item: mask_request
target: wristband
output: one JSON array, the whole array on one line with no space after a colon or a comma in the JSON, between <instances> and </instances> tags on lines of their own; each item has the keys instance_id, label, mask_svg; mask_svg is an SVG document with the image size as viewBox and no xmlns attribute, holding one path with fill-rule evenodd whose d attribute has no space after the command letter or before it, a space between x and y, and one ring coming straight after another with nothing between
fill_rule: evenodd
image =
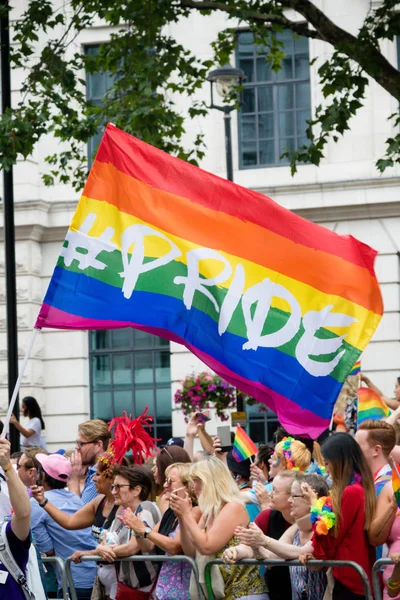
<instances>
[{"instance_id":1,"label":"wristband","mask_svg":"<svg viewBox=\"0 0 400 600\"><path fill-rule=\"evenodd\" d=\"M10 463L5 467L3 467L3 471L6 472L12 469L12 467L13 467L11 463Z\"/></svg>"},{"instance_id":2,"label":"wristband","mask_svg":"<svg viewBox=\"0 0 400 600\"><path fill-rule=\"evenodd\" d=\"M46 506L49 501L48 498L45 498L44 502L43 503L39 503L39 506L43 508Z\"/></svg>"}]
</instances>

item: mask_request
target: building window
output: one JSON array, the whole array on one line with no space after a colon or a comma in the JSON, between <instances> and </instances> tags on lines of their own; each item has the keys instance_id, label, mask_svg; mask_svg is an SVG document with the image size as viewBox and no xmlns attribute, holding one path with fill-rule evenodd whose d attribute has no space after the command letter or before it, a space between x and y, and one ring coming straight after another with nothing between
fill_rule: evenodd
<instances>
[{"instance_id":1,"label":"building window","mask_svg":"<svg viewBox=\"0 0 400 600\"><path fill-rule=\"evenodd\" d=\"M276 37L283 42L285 57L282 62L282 69L276 73L271 68L265 57L268 49L254 44L254 35L250 32L242 32L238 34L237 53L237 65L245 72L246 78L244 82L243 103L239 115L239 131L240 169L259 167L288 165L288 158L280 158L285 151L291 153L308 142L305 134L307 122L311 117L310 81L308 38L294 36L290 30L286 30Z\"/></svg>"},{"instance_id":2,"label":"building window","mask_svg":"<svg viewBox=\"0 0 400 600\"><path fill-rule=\"evenodd\" d=\"M254 442L260 444L268 443L273 441L273 435L279 424L276 414L269 410L270 409L259 411L259 405L250 406L246 405L247 421L248 424L246 428L249 435Z\"/></svg>"},{"instance_id":3,"label":"building window","mask_svg":"<svg viewBox=\"0 0 400 600\"><path fill-rule=\"evenodd\" d=\"M100 71L102 72L90 73L86 73L86 97L97 106L102 106L106 95L113 85L115 77L108 72ZM105 122L99 128L99 132L88 141L88 159L89 167L91 167L95 153L100 143L104 128ZM99 44L85 47L85 53L89 56L96 54L100 48Z\"/></svg>"},{"instance_id":4,"label":"building window","mask_svg":"<svg viewBox=\"0 0 400 600\"><path fill-rule=\"evenodd\" d=\"M169 341L131 328L97 331L90 332L91 413L93 418L109 420L116 416L121 416L123 410L137 418L148 405L149 413L154 419L153 436L161 439L164 444L172 435L171 388L170 357Z\"/></svg>"}]
</instances>

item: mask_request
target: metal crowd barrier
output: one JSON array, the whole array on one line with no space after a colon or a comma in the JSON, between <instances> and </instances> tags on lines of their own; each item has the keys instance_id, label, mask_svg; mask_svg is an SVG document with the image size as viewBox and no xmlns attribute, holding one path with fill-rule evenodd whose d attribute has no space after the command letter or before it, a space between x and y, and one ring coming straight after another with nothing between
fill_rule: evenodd
<instances>
[{"instance_id":1,"label":"metal crowd barrier","mask_svg":"<svg viewBox=\"0 0 400 600\"><path fill-rule=\"evenodd\" d=\"M135 555L118 559L118 562L141 562L145 561L156 562L184 562L190 565L194 574L199 598L202 597L201 587L199 581L199 577L198 568L195 560L190 557L182 555L171 556L159 555ZM68 581L71 600L77 600L77 597L71 571L71 558L68 558L65 564L65 570ZM99 556L82 556L80 561L104 562L103 558Z\"/></svg>"},{"instance_id":2,"label":"metal crowd barrier","mask_svg":"<svg viewBox=\"0 0 400 600\"><path fill-rule=\"evenodd\" d=\"M360 576L362 581L366 600L373 600L373 596L368 578L363 568L355 562L351 561L319 560L309 560L306 565L321 567L339 567L343 566L352 568L356 570ZM260 561L253 559L244 559L238 562L234 565L246 564L271 567L276 566L305 566L298 560L287 560L271 559ZM219 565L226 564L220 559L214 559L207 563L205 570L205 582L208 594L208 600L214 600L214 595L212 591L211 574L211 568L214 564ZM380 600L382 599L380 595L376 597Z\"/></svg>"},{"instance_id":3,"label":"metal crowd barrier","mask_svg":"<svg viewBox=\"0 0 400 600\"><path fill-rule=\"evenodd\" d=\"M375 600L382 600L381 586L380 579L380 571L382 566L390 565L394 564L392 560L388 558L380 559L376 561L373 567L372 574L372 578L374 594Z\"/></svg>"},{"instance_id":4,"label":"metal crowd barrier","mask_svg":"<svg viewBox=\"0 0 400 600\"><path fill-rule=\"evenodd\" d=\"M54 556L42 556L41 559L42 563L55 563L58 567L60 569L62 586L63 596L64 600L69 600L67 579L66 568L64 561L60 557Z\"/></svg>"}]
</instances>

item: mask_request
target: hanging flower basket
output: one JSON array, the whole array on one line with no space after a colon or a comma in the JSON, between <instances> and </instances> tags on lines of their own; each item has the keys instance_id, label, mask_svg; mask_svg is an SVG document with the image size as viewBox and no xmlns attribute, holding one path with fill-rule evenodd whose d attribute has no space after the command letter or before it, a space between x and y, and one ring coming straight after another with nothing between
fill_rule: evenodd
<instances>
[{"instance_id":1,"label":"hanging flower basket","mask_svg":"<svg viewBox=\"0 0 400 600\"><path fill-rule=\"evenodd\" d=\"M236 407L236 395L235 388L220 377L207 372L203 372L196 375L194 374L186 377L182 382L182 386L177 390L174 396L174 402L177 408L181 409L185 417L185 421L188 422L190 415L194 412L212 408L216 409L216 413L222 421L229 420L229 415L224 411Z\"/></svg>"}]
</instances>

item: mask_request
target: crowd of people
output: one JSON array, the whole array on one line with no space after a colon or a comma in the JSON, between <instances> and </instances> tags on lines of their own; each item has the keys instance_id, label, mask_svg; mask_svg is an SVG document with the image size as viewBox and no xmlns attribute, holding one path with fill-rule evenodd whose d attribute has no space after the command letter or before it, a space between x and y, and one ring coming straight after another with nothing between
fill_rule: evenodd
<instances>
[{"instance_id":1,"label":"crowd of people","mask_svg":"<svg viewBox=\"0 0 400 600\"><path fill-rule=\"evenodd\" d=\"M358 572L348 567L316 568L308 563L311 559L357 561L371 580L373 563L382 556L390 556L395 564L382 571L383 598L400 598L400 515L392 484L393 457L399 454L395 426L387 421L365 420L354 435L340 432L327 437L321 446L310 439L291 435L278 426L273 444L261 444L254 458L236 462L231 452L222 451L220 441L207 434L206 427L194 413L188 424L185 439L173 438L163 447L157 447L147 432L136 447L135 436L142 425L126 419L119 433L102 420L88 420L79 426L74 451L48 454L43 442L44 421L35 398L24 398L21 409L29 421L23 426L13 419L21 434L21 452L10 456L10 442L0 437L1 492L0 497L0 598L16 600L63 597L61 573L42 561L43 556L72 557L72 575L78 600L123 600L127 599L184 600L207 598L209 584L216 599L240 600L355 600L364 598L364 587ZM153 556L185 556L197 560L201 597L188 560L159 562L147 558ZM297 566L264 566L267 559L300 560ZM211 567L211 583L205 579L205 565L216 557L224 562ZM202 451L194 452L196 436L201 441ZM135 555L145 557L134 562L123 559ZM97 562L81 560L86 556L99 557ZM252 563L239 562L251 557Z\"/></svg>"}]
</instances>

